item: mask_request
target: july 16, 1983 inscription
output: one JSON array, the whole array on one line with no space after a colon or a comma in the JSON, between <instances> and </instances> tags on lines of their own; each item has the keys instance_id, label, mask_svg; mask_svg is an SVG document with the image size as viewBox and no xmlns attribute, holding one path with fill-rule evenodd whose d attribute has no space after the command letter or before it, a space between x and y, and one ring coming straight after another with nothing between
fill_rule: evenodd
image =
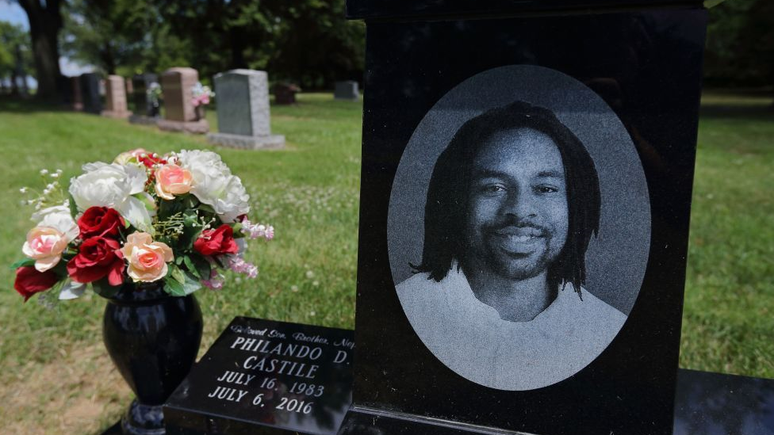
<instances>
[{"instance_id":1,"label":"july 16, 1983 inscription","mask_svg":"<svg viewBox=\"0 0 774 435\"><path fill-rule=\"evenodd\" d=\"M352 366L354 343L352 331L238 317L230 324L165 405L165 417L169 434L211 433L236 434L255 426L262 426L263 432L282 433L335 434L351 402Z\"/></svg>"}]
</instances>

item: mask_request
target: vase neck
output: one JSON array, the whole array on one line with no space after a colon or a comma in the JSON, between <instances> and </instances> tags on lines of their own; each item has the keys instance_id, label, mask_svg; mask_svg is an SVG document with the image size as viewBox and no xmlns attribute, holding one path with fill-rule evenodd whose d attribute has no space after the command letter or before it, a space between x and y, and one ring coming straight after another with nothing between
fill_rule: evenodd
<instances>
[{"instance_id":1,"label":"vase neck","mask_svg":"<svg viewBox=\"0 0 774 435\"><path fill-rule=\"evenodd\" d=\"M135 283L129 282L122 285L114 295L106 298L110 303L121 305L130 304L141 304L155 303L161 300L172 297L163 290L163 283L159 282L149 283Z\"/></svg>"}]
</instances>

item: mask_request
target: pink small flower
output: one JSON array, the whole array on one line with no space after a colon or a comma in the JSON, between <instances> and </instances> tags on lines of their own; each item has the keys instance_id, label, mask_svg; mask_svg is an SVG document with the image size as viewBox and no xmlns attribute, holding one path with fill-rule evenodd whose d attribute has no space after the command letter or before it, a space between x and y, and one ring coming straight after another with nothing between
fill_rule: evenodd
<instances>
[{"instance_id":1,"label":"pink small flower","mask_svg":"<svg viewBox=\"0 0 774 435\"><path fill-rule=\"evenodd\" d=\"M224 277L214 270L211 271L211 276L209 280L202 280L201 283L206 287L213 290L219 290L223 288L224 282Z\"/></svg>"}]
</instances>

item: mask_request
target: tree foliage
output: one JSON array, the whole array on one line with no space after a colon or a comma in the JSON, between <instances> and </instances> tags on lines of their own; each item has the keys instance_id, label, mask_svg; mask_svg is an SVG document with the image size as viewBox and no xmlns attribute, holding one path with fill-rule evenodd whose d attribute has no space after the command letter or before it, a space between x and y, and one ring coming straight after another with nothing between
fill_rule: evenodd
<instances>
[{"instance_id":1,"label":"tree foliage","mask_svg":"<svg viewBox=\"0 0 774 435\"><path fill-rule=\"evenodd\" d=\"M728 0L711 9L705 57L705 75L707 84L753 86L774 85L774 3L770 0Z\"/></svg>"},{"instance_id":2,"label":"tree foliage","mask_svg":"<svg viewBox=\"0 0 774 435\"><path fill-rule=\"evenodd\" d=\"M361 79L364 67L364 25L359 22L348 22L344 17L344 0L301 0L290 2L283 0L71 0L68 9L63 46L68 55L82 62L96 65L105 72L125 74L144 72L159 72L173 66L190 66L196 68L205 83L215 74L229 69L246 68L267 70L272 80L294 81L307 88L329 87L336 79Z\"/></svg>"},{"instance_id":3,"label":"tree foliage","mask_svg":"<svg viewBox=\"0 0 774 435\"><path fill-rule=\"evenodd\" d=\"M4 21L0 21L0 80L6 79L10 82L12 93L18 93L19 80L26 80L26 76L30 75L32 71L32 59L29 35L20 25L15 25ZM24 81L22 86L27 85Z\"/></svg>"}]
</instances>

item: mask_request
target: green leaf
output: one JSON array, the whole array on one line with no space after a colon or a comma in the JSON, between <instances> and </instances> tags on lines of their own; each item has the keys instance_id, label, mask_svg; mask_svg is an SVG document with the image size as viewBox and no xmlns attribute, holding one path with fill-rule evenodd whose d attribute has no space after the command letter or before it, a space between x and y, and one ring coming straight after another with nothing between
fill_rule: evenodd
<instances>
[{"instance_id":1,"label":"green leaf","mask_svg":"<svg viewBox=\"0 0 774 435\"><path fill-rule=\"evenodd\" d=\"M170 278L165 280L164 291L173 296L181 297L186 295L185 290L183 284L173 279Z\"/></svg>"},{"instance_id":2,"label":"green leaf","mask_svg":"<svg viewBox=\"0 0 774 435\"><path fill-rule=\"evenodd\" d=\"M191 294L201 288L201 284L199 280L190 273L184 272L185 278L184 289L185 295Z\"/></svg>"},{"instance_id":3,"label":"green leaf","mask_svg":"<svg viewBox=\"0 0 774 435\"><path fill-rule=\"evenodd\" d=\"M105 298L109 298L115 296L119 290L119 286L114 286L116 287L110 285L107 278L102 279L98 280L91 283L94 292L101 296Z\"/></svg>"},{"instance_id":4,"label":"green leaf","mask_svg":"<svg viewBox=\"0 0 774 435\"><path fill-rule=\"evenodd\" d=\"M194 264L196 270L201 279L209 279L211 275L211 266L209 262L201 256L195 255L191 255L189 258Z\"/></svg>"},{"instance_id":5,"label":"green leaf","mask_svg":"<svg viewBox=\"0 0 774 435\"><path fill-rule=\"evenodd\" d=\"M175 264L177 264L179 266L183 264L184 258L183 256L176 256L175 259Z\"/></svg>"},{"instance_id":6,"label":"green leaf","mask_svg":"<svg viewBox=\"0 0 774 435\"><path fill-rule=\"evenodd\" d=\"M170 277L182 284L184 284L186 279L185 274L180 268L175 265L169 265Z\"/></svg>"},{"instance_id":7,"label":"green leaf","mask_svg":"<svg viewBox=\"0 0 774 435\"><path fill-rule=\"evenodd\" d=\"M77 206L73 197L71 194L68 194L68 203L71 215L74 221L78 213Z\"/></svg>"},{"instance_id":8,"label":"green leaf","mask_svg":"<svg viewBox=\"0 0 774 435\"><path fill-rule=\"evenodd\" d=\"M20 267L27 267L34 266L36 260L29 258L25 258L14 263L9 267L14 270Z\"/></svg>"},{"instance_id":9,"label":"green leaf","mask_svg":"<svg viewBox=\"0 0 774 435\"><path fill-rule=\"evenodd\" d=\"M188 256L182 256L182 258L185 264L187 271L191 273L193 275L198 279L202 278L190 257ZM207 275L207 278L209 278L209 275Z\"/></svg>"}]
</instances>

